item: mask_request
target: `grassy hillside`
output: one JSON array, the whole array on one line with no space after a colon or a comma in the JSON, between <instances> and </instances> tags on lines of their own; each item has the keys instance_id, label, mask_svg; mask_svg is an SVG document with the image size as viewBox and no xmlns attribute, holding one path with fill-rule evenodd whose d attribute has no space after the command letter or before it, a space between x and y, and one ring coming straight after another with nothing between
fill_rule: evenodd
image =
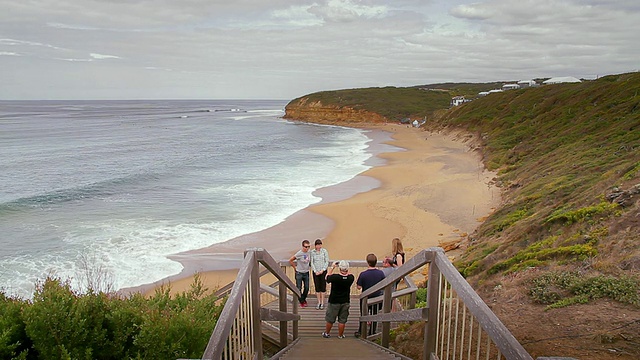
<instances>
[{"instance_id":1,"label":"grassy hillside","mask_svg":"<svg viewBox=\"0 0 640 360\"><path fill-rule=\"evenodd\" d=\"M503 186L506 203L480 229L474 242L458 265L464 275L484 277L496 274L555 264L582 263L589 259L592 269L616 275L640 271L640 245L637 201L632 200L621 206L604 198L616 190L627 190L640 183L640 73L608 76L592 82L557 85L493 94L449 111L429 125L436 127L455 127L476 133L481 140L487 167L499 171L499 183Z\"/></svg>"},{"instance_id":2,"label":"grassy hillside","mask_svg":"<svg viewBox=\"0 0 640 360\"><path fill-rule=\"evenodd\" d=\"M497 182L502 188L504 203L470 238L469 246L455 265L483 296L530 352L541 356L553 348L557 355L605 359L637 359L640 354L640 257L640 73L606 76L598 80L574 84L559 84L493 94L442 113L428 124L430 129L455 128L475 133L480 140L486 166L498 172Z\"/></svg>"},{"instance_id":3,"label":"grassy hillside","mask_svg":"<svg viewBox=\"0 0 640 360\"><path fill-rule=\"evenodd\" d=\"M319 102L323 104L344 107L349 107L358 110L365 110L379 114L391 120L399 120L406 117L419 118L430 116L436 110L448 108L451 97L448 92L421 90L417 88L407 88L385 87L383 88L374 88L352 89L317 92L291 101L290 104L295 104L303 98L310 102Z\"/></svg>"}]
</instances>

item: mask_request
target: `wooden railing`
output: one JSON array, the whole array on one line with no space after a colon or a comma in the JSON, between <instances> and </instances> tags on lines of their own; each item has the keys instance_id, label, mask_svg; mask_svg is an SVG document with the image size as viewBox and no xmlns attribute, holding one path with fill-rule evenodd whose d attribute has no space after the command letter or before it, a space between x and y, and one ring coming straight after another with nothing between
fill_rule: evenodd
<instances>
[{"instance_id":1,"label":"wooden railing","mask_svg":"<svg viewBox=\"0 0 640 360\"><path fill-rule=\"evenodd\" d=\"M214 329L202 358L214 360L223 359L263 359L262 338L262 321L280 321L280 347L285 348L288 344L287 321L293 321L293 339L297 338L298 305L298 301L287 301L287 288L298 298L301 294L295 285L286 275L275 260L263 249L252 248L246 251L235 282L220 290L218 294L230 293ZM261 308L261 293L268 293L260 283L260 278L266 274L271 274L278 280L278 291L279 311ZM292 303L291 312L287 312L287 303ZM259 272L260 264L267 269L263 272Z\"/></svg>"},{"instance_id":2,"label":"wooden railing","mask_svg":"<svg viewBox=\"0 0 640 360\"><path fill-rule=\"evenodd\" d=\"M424 323L424 360L465 359L532 360L532 358L482 300L455 268L441 248L429 248L420 252L373 287L359 294L361 313L359 320L361 334L367 334L368 322L380 323L381 331L365 338L369 339L379 337L381 346L389 348L391 324L419 321ZM293 271L286 261L275 261L264 249L248 249L235 282L220 290L217 294L228 297L202 359L263 359L262 343L263 327L270 326L266 321L279 322L279 326L271 329L279 332L280 352L273 357L277 357L298 342L298 299L301 295L287 273ZM427 307L415 308L417 287L409 277L422 267L428 267L427 280ZM367 268L366 262L349 260L350 270L356 276ZM381 303L383 307L378 314L368 315L367 306ZM273 301L278 301L278 310L270 310L260 306ZM275 280L271 285L261 284L260 279L266 275ZM382 289L384 294L375 298L371 295ZM287 332L289 322L291 322L291 333ZM352 294L360 293L354 286ZM402 284L395 289L399 280ZM266 269L260 272L261 265ZM291 311L287 311L289 303Z\"/></svg>"},{"instance_id":3,"label":"wooden railing","mask_svg":"<svg viewBox=\"0 0 640 360\"><path fill-rule=\"evenodd\" d=\"M441 248L430 248L420 252L376 285L360 294L362 316L360 318L362 334L367 334L367 322L382 322L381 346L389 347L391 323L397 322L424 321L424 342L423 359L428 360L463 359L483 359L532 360L532 358L454 267ZM424 266L428 266L427 299L427 308L407 309L391 313L394 294L393 285L399 280ZM370 297L379 290L383 290L381 312L375 315L368 315L367 306L372 304Z\"/></svg>"}]
</instances>

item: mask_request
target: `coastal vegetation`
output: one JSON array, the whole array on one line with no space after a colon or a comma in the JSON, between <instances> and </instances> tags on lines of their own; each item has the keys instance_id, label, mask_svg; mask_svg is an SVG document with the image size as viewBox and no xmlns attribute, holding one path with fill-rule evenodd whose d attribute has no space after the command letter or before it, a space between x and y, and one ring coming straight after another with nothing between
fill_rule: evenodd
<instances>
[{"instance_id":1,"label":"coastal vegetation","mask_svg":"<svg viewBox=\"0 0 640 360\"><path fill-rule=\"evenodd\" d=\"M153 296L145 297L139 293L125 296L87 289L83 293L73 289L68 282L55 278L48 278L37 285L32 301L10 297L0 291L0 359L154 359L200 358L207 343L224 304L205 288L197 275L189 290L172 296L168 287L160 287Z\"/></svg>"},{"instance_id":2,"label":"coastal vegetation","mask_svg":"<svg viewBox=\"0 0 640 360\"><path fill-rule=\"evenodd\" d=\"M577 321L586 311L598 315L599 329L619 329L603 338L624 341L626 345L615 344L622 351L597 356L640 355L637 336L632 340L620 331L640 332L640 165L640 72L605 76L596 80L567 84L557 84L493 93L483 97L468 96L476 91L484 91L499 84L440 84L419 86L426 99L436 93L452 96L465 95L472 101L453 107L441 104L408 113L395 108L403 104L387 99L383 122L397 122L400 116L428 120L421 128L428 131L463 133L462 140L468 141L471 149L479 151L487 168L497 173L494 183L501 188L503 203L465 241L455 263L456 267L485 299L491 299L492 307L507 324L538 323L543 313L562 307L562 313L555 313L554 325L561 317L571 323L559 324L574 334L578 328ZM367 89L359 102L351 89L349 106L376 112L378 107L368 103L376 89ZM595 335L588 325L584 325L586 334L550 340L568 349L575 349L577 338ZM323 106L345 106L337 100L344 90L339 90L331 94L322 94ZM520 335L530 338L539 330L541 338L550 330L542 327L538 330L529 328ZM293 101L290 105L295 108L315 93ZM629 320L624 324L616 315L621 313ZM394 91L400 96L400 90L385 88L384 94ZM594 308L584 309L585 304L593 304Z\"/></svg>"},{"instance_id":3,"label":"coastal vegetation","mask_svg":"<svg viewBox=\"0 0 640 360\"><path fill-rule=\"evenodd\" d=\"M453 108L439 97L483 91L503 83L471 84L438 84L407 88L375 88L329 91L312 94L293 100L286 108L295 107L303 101L321 102L323 106L351 107L381 114L389 121L395 121L404 115L416 120L426 116L428 120L422 127L429 131L462 130L475 135L475 147L481 151L486 167L499 173L495 181L502 189L504 204L491 215L469 239L468 247L456 263L461 273L480 286L493 275L502 275L534 268L579 267L584 271L611 273L613 277L628 273L637 276L640 269L640 250L637 227L638 205L633 196L640 185L640 73L605 76L593 81L537 87L493 93ZM614 195L626 192L632 199L625 202ZM421 103L419 96L429 105L417 110Z\"/></svg>"}]
</instances>

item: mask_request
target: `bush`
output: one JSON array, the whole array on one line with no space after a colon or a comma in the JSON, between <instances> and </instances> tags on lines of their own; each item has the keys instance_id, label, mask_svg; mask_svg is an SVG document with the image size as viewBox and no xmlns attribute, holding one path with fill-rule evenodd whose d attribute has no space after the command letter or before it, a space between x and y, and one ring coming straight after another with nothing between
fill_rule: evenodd
<instances>
[{"instance_id":1,"label":"bush","mask_svg":"<svg viewBox=\"0 0 640 360\"><path fill-rule=\"evenodd\" d=\"M416 292L416 308L425 308L427 305L427 289L425 288L418 288Z\"/></svg>"},{"instance_id":2,"label":"bush","mask_svg":"<svg viewBox=\"0 0 640 360\"><path fill-rule=\"evenodd\" d=\"M190 290L171 297L169 288L159 289L150 299L138 294L125 297L93 291L83 294L72 289L69 282L51 277L37 284L32 302L10 299L0 292L0 359L156 359L199 358L204 350L224 304L217 304L218 298L208 294L197 275Z\"/></svg>"},{"instance_id":3,"label":"bush","mask_svg":"<svg viewBox=\"0 0 640 360\"><path fill-rule=\"evenodd\" d=\"M28 350L31 345L31 343L25 332L25 326L20 316L21 309L25 304L25 302L17 299L12 299L7 297L2 293L0 293L0 319L0 359L11 359L21 357L25 358L28 354Z\"/></svg>"}]
</instances>

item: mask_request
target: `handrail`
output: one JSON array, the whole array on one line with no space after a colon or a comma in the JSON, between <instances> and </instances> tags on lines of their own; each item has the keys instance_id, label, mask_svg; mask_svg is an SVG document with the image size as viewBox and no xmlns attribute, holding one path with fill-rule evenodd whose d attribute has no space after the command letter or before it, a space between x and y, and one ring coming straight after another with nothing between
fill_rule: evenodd
<instances>
[{"instance_id":1,"label":"handrail","mask_svg":"<svg viewBox=\"0 0 640 360\"><path fill-rule=\"evenodd\" d=\"M262 334L261 327L262 320L276 320L281 322L281 337L282 347L286 347L288 339L286 326L282 326L288 321L294 321L293 337L297 339L297 321L301 318L297 313L297 305L295 301L292 307L292 313L287 313L287 289L291 291L295 296L300 297L301 293L294 284L280 268L275 260L264 249L253 248L246 251L236 279L211 336L202 358L214 360L223 359L263 359L261 338ZM279 280L280 311L274 310L264 310L260 308L259 298L260 290L260 276L266 272L258 272L260 264L264 267Z\"/></svg>"},{"instance_id":2,"label":"handrail","mask_svg":"<svg viewBox=\"0 0 640 360\"><path fill-rule=\"evenodd\" d=\"M530 355L515 338L506 327L486 304L446 257L443 250L439 248L435 252L435 265L443 276L446 279L470 312L478 321L484 330L499 349L501 354L507 359L533 359Z\"/></svg>"},{"instance_id":3,"label":"handrail","mask_svg":"<svg viewBox=\"0 0 640 360\"><path fill-rule=\"evenodd\" d=\"M360 318L362 333L366 334L368 321L382 322L382 346L389 347L389 329L391 322L425 321L425 340L424 359L449 359L450 352L454 359L462 359L464 354L471 359L472 347L477 357L481 353L488 358L490 353L497 351L497 358L511 360L531 360L533 359L454 267L441 248L429 248L420 252L381 281L360 294L362 314ZM391 313L392 289L395 282L428 263L429 267L427 294L427 308L419 311L409 309ZM380 290L384 291L382 313L367 315L367 306L373 303L370 296ZM483 330L486 334L486 344L481 343ZM471 318L467 324L467 318Z\"/></svg>"},{"instance_id":4,"label":"handrail","mask_svg":"<svg viewBox=\"0 0 640 360\"><path fill-rule=\"evenodd\" d=\"M208 344L203 355L203 359L221 359L224 348L230 333L233 322L240 307L242 297L249 282L250 276L255 260L255 252L248 252L245 256L240 268L234 285L216 324L211 336Z\"/></svg>"}]
</instances>

